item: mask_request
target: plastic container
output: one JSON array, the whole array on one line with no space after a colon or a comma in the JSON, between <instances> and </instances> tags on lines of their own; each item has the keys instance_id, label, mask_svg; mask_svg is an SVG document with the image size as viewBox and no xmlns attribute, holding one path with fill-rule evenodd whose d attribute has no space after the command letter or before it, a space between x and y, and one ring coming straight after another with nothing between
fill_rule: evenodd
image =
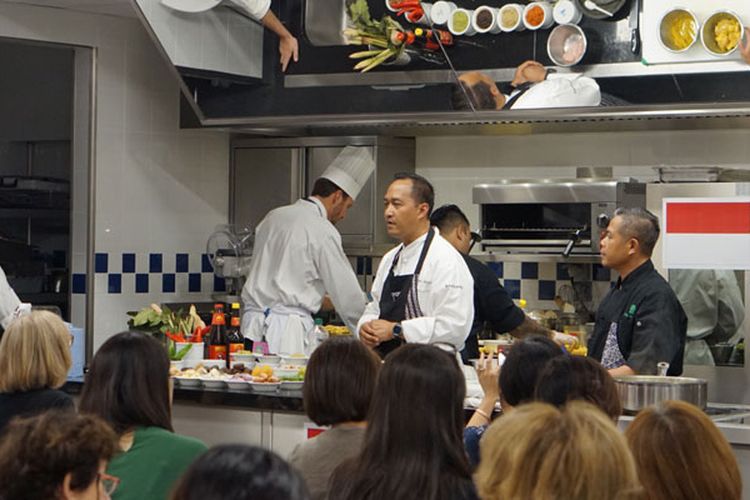
<instances>
[{"instance_id":1,"label":"plastic container","mask_svg":"<svg viewBox=\"0 0 750 500\"><path fill-rule=\"evenodd\" d=\"M524 6L520 4L507 4L500 8L497 17L497 24L502 32L524 31L526 28L523 22L523 16ZM513 22L508 22L513 19Z\"/></svg>"},{"instance_id":2,"label":"plastic container","mask_svg":"<svg viewBox=\"0 0 750 500\"><path fill-rule=\"evenodd\" d=\"M459 8L454 10L448 22L448 30L455 36L459 36L463 35L468 36L473 36L476 32L472 25L472 21L473 11Z\"/></svg>"},{"instance_id":3,"label":"plastic container","mask_svg":"<svg viewBox=\"0 0 750 500\"><path fill-rule=\"evenodd\" d=\"M429 14L433 24L436 25L447 25L453 11L457 9L457 5L453 2L440 0L433 4Z\"/></svg>"},{"instance_id":4,"label":"plastic container","mask_svg":"<svg viewBox=\"0 0 750 500\"><path fill-rule=\"evenodd\" d=\"M487 6L481 6L474 10L472 17L472 27L478 34L491 33L496 34L500 32L500 28L497 24L497 17L498 9Z\"/></svg>"},{"instance_id":5,"label":"plastic container","mask_svg":"<svg viewBox=\"0 0 750 500\"><path fill-rule=\"evenodd\" d=\"M523 22L525 27L530 30L536 30L549 28L554 24L553 11L552 5L548 2L544 1L537 1L529 4L525 7L523 14ZM536 24L531 23L528 18L534 14L538 8L542 10L542 19L540 23Z\"/></svg>"},{"instance_id":6,"label":"plastic container","mask_svg":"<svg viewBox=\"0 0 750 500\"><path fill-rule=\"evenodd\" d=\"M553 11L553 16L554 22L561 25L568 24L573 24L577 25L582 19L583 13L572 0L559 0L555 5Z\"/></svg>"}]
</instances>

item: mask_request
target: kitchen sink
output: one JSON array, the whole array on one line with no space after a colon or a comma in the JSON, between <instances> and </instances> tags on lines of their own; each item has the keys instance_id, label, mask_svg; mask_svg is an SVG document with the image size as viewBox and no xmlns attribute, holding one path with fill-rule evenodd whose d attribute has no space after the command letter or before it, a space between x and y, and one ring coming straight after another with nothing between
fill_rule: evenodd
<instances>
[{"instance_id":1,"label":"kitchen sink","mask_svg":"<svg viewBox=\"0 0 750 500\"><path fill-rule=\"evenodd\" d=\"M309 41L315 46L337 46L346 45L343 31L346 27L347 20L346 7L346 0L305 0L304 30Z\"/></svg>"}]
</instances>

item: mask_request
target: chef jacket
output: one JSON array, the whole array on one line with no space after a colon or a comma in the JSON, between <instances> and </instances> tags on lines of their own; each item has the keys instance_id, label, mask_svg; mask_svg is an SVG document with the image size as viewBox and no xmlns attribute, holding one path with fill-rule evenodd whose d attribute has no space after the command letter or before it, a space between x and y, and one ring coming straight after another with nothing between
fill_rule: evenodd
<instances>
[{"instance_id":1,"label":"chef jacket","mask_svg":"<svg viewBox=\"0 0 750 500\"><path fill-rule=\"evenodd\" d=\"M711 365L715 364L707 339L712 343L727 342L734 336L745 317L745 309L740 288L733 270L674 269L669 271L669 281L688 317L687 341L684 362L688 364Z\"/></svg>"},{"instance_id":2,"label":"chef jacket","mask_svg":"<svg viewBox=\"0 0 750 500\"><path fill-rule=\"evenodd\" d=\"M2 267L0 267L0 324L4 329L20 314L22 307L22 303L8 282Z\"/></svg>"},{"instance_id":3,"label":"chef jacket","mask_svg":"<svg viewBox=\"0 0 750 500\"><path fill-rule=\"evenodd\" d=\"M265 16L270 8L271 0L228 0L231 4L237 7L254 19L259 20Z\"/></svg>"},{"instance_id":4,"label":"chef jacket","mask_svg":"<svg viewBox=\"0 0 750 500\"><path fill-rule=\"evenodd\" d=\"M552 73L544 80L533 84L526 90L517 90L506 96L506 103L513 100L510 110L567 107L599 106L601 102L600 88L594 79L578 74L568 74Z\"/></svg>"},{"instance_id":5,"label":"chef jacket","mask_svg":"<svg viewBox=\"0 0 750 500\"><path fill-rule=\"evenodd\" d=\"M474 281L474 318L470 334L466 341L466 345L462 353L465 362L479 357L478 344L478 335L487 323L494 332L507 333L521 325L525 318L525 313L515 304L506 290L499 284L497 276L487 265L465 254L464 258Z\"/></svg>"},{"instance_id":6,"label":"chef jacket","mask_svg":"<svg viewBox=\"0 0 750 500\"><path fill-rule=\"evenodd\" d=\"M349 329L353 331L365 307L365 297L350 263L343 251L340 234L327 218L325 207L317 198L311 197L270 211L257 227L253 258L250 271L242 293L244 307L242 329L245 336L254 340L260 340L263 334L258 325L273 323L273 316L298 317L308 335L312 329L311 314L319 310L325 294L329 295L339 315ZM284 334L285 325L283 320L274 331L268 332L267 339L273 352L284 352L276 349ZM302 351L294 349L290 354Z\"/></svg>"},{"instance_id":7,"label":"chef jacket","mask_svg":"<svg viewBox=\"0 0 750 500\"><path fill-rule=\"evenodd\" d=\"M448 242L438 234L438 230L434 228L435 234L424 261L417 285L418 302L423 316L401 321L403 339L409 343L447 343L453 345L457 350L461 350L470 331L473 318L473 281L468 268L461 254ZM372 301L368 303L356 329L358 333L363 324L380 317L380 301L384 283L392 267L395 276L409 275L414 273L424 243L428 232L407 245L401 244L388 252L380 262L371 291ZM399 255L398 262L393 266L395 255Z\"/></svg>"},{"instance_id":8,"label":"chef jacket","mask_svg":"<svg viewBox=\"0 0 750 500\"><path fill-rule=\"evenodd\" d=\"M687 329L687 317L674 292L649 260L630 273L624 280L620 279L603 300L597 311L594 332L588 343L589 356L604 363L605 368L613 368L606 365L606 360L618 357L638 374L653 375L657 373L657 363L664 361L670 363L668 375L678 375L682 373L683 356ZM609 338L615 353L604 351Z\"/></svg>"}]
</instances>

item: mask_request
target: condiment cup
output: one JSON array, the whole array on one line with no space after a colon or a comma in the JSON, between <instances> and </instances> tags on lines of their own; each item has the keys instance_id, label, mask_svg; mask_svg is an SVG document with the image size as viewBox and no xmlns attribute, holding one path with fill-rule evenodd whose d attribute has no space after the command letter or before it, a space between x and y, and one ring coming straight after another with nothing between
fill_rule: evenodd
<instances>
[{"instance_id":1,"label":"condiment cup","mask_svg":"<svg viewBox=\"0 0 750 500\"><path fill-rule=\"evenodd\" d=\"M677 7L670 10L664 14L658 25L658 30L659 40L663 48L674 53L681 53L686 51L692 47L698 39L700 27L700 24L692 11L681 7ZM692 18L696 28L696 32L690 44L683 48L676 47L673 43L670 32L670 27L677 17L686 14Z\"/></svg>"},{"instance_id":2,"label":"condiment cup","mask_svg":"<svg viewBox=\"0 0 750 500\"><path fill-rule=\"evenodd\" d=\"M452 13L449 19L448 24L448 28L451 33L456 36L460 36L462 35L469 36L473 36L476 32L472 25L473 11L460 8L456 8ZM454 25L456 17L462 14L466 15L467 21L465 29L457 29L455 25Z\"/></svg>"},{"instance_id":3,"label":"condiment cup","mask_svg":"<svg viewBox=\"0 0 750 500\"><path fill-rule=\"evenodd\" d=\"M583 14L573 1L569 0L558 0L553 9L553 18L556 23L561 25L566 24L577 24L582 20Z\"/></svg>"},{"instance_id":4,"label":"condiment cup","mask_svg":"<svg viewBox=\"0 0 750 500\"><path fill-rule=\"evenodd\" d=\"M438 25L447 25L453 11L457 9L456 3L443 0L439 0L433 4L429 14L433 24Z\"/></svg>"},{"instance_id":5,"label":"condiment cup","mask_svg":"<svg viewBox=\"0 0 750 500\"><path fill-rule=\"evenodd\" d=\"M474 29L478 34L491 33L496 34L500 32L500 28L497 24L497 17L498 9L487 6L480 6L474 10L471 22ZM481 14L487 12L491 17L489 25L485 27L480 26L478 19Z\"/></svg>"},{"instance_id":6,"label":"condiment cup","mask_svg":"<svg viewBox=\"0 0 750 500\"><path fill-rule=\"evenodd\" d=\"M523 22L525 27L530 30L536 30L548 28L554 24L553 11L552 5L548 2L544 1L535 1L526 6L523 13ZM543 10L543 21L538 25L532 25L527 20L527 14L537 6Z\"/></svg>"},{"instance_id":7,"label":"condiment cup","mask_svg":"<svg viewBox=\"0 0 750 500\"><path fill-rule=\"evenodd\" d=\"M500 8L497 17L497 24L502 32L524 31L526 28L523 22L523 18L524 6L520 4L507 4ZM517 14L517 19L515 24L511 26L504 26L502 23L502 19L503 13L507 10L515 10Z\"/></svg>"},{"instance_id":8,"label":"condiment cup","mask_svg":"<svg viewBox=\"0 0 750 500\"><path fill-rule=\"evenodd\" d=\"M730 19L735 21L739 24L740 40L741 41L745 31L742 21L736 13L726 10L715 12L706 19L700 31L701 42L705 50L712 55L721 57L725 57L734 53L737 49L739 43L731 50L724 52L721 51L715 39L714 29L719 21L723 19Z\"/></svg>"}]
</instances>

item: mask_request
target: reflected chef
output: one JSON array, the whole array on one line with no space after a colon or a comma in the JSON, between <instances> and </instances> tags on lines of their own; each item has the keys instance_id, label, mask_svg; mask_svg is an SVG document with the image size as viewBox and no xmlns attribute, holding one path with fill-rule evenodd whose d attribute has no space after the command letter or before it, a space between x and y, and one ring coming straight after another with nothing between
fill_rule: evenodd
<instances>
[{"instance_id":1,"label":"reflected chef","mask_svg":"<svg viewBox=\"0 0 750 500\"><path fill-rule=\"evenodd\" d=\"M0 325L5 330L14 319L23 314L28 313L31 309L31 304L22 303L13 289L8 282L4 270L0 266Z\"/></svg>"},{"instance_id":2,"label":"reflected chef","mask_svg":"<svg viewBox=\"0 0 750 500\"><path fill-rule=\"evenodd\" d=\"M613 375L656 374L658 362L669 362L668 376L682 374L683 355L686 341L687 317L675 294L667 282L655 269L650 259L660 231L657 217L642 208L621 208L616 211L601 240L602 265L618 272L619 278L597 310L594 332L588 343L589 355L598 360Z\"/></svg>"}]
</instances>

